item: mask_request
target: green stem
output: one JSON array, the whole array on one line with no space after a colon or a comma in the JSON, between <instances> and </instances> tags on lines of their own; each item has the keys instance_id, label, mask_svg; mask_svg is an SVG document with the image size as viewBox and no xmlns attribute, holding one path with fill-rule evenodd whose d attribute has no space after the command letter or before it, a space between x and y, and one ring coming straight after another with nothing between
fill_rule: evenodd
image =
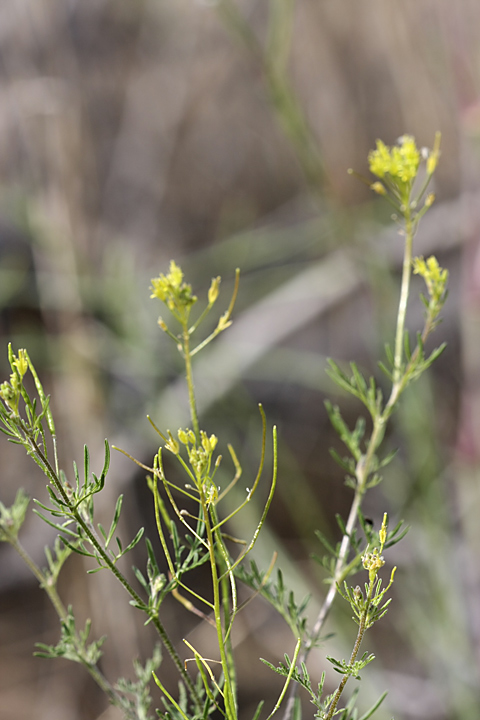
<instances>
[{"instance_id":1,"label":"green stem","mask_svg":"<svg viewBox=\"0 0 480 720\"><path fill-rule=\"evenodd\" d=\"M67 617L67 611L60 598L55 587L49 583L48 579L25 550L18 540L15 538L10 538L9 542L38 581L40 585L45 591L55 610L60 620L65 621Z\"/></svg>"},{"instance_id":2,"label":"green stem","mask_svg":"<svg viewBox=\"0 0 480 720\"><path fill-rule=\"evenodd\" d=\"M183 325L183 347L186 373L186 377L189 399L190 411L194 434L198 444L200 441L200 432L196 402L194 387L192 367L190 348L190 335L188 327L185 322Z\"/></svg>"},{"instance_id":3,"label":"green stem","mask_svg":"<svg viewBox=\"0 0 480 720\"><path fill-rule=\"evenodd\" d=\"M210 561L214 601L214 612L221 663L225 680L224 689L224 699L226 716L227 720L236 720L237 714L235 694L232 685L232 674L229 653L224 638L222 620L222 603L215 551L215 540L211 525L209 513L206 501L202 492L200 498L204 519L208 545Z\"/></svg>"},{"instance_id":4,"label":"green stem","mask_svg":"<svg viewBox=\"0 0 480 720\"><path fill-rule=\"evenodd\" d=\"M412 263L412 247L413 243L414 229L410 212L408 209L405 214L405 245L402 276L401 292L398 311L395 344L394 367L394 386L398 385L402 372L402 366L404 337L406 313L408 300Z\"/></svg>"},{"instance_id":5,"label":"green stem","mask_svg":"<svg viewBox=\"0 0 480 720\"><path fill-rule=\"evenodd\" d=\"M370 604L375 583L374 581L370 581L369 588L366 600L365 607L360 620L358 632L349 662L349 669L352 669L359 652L361 643L365 634L367 627L367 620ZM336 691L324 720L331 720L335 714L336 709L341 696L350 676L345 673Z\"/></svg>"},{"instance_id":6,"label":"green stem","mask_svg":"<svg viewBox=\"0 0 480 720\"><path fill-rule=\"evenodd\" d=\"M222 562L223 566L220 570L222 574L220 579L223 610L223 622L226 633L225 645L226 651L226 656L229 670L230 684L233 699L237 697L237 682L231 635L231 631L232 623L237 609L234 608L233 618L229 600L230 594L230 575L226 563ZM221 535L219 531L218 536Z\"/></svg>"}]
</instances>

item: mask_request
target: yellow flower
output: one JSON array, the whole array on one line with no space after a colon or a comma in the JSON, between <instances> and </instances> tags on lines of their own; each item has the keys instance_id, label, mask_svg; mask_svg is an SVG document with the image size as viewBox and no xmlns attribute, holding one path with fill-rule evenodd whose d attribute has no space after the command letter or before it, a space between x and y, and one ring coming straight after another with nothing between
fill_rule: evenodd
<instances>
[{"instance_id":1,"label":"yellow flower","mask_svg":"<svg viewBox=\"0 0 480 720\"><path fill-rule=\"evenodd\" d=\"M181 317L188 317L188 313L192 305L196 302L197 298L193 295L191 286L183 281L183 273L180 267L172 260L170 263L170 269L168 275L160 274L158 277L151 280L151 298L158 298L166 304L170 311L176 313Z\"/></svg>"},{"instance_id":2,"label":"yellow flower","mask_svg":"<svg viewBox=\"0 0 480 720\"><path fill-rule=\"evenodd\" d=\"M392 179L407 184L413 182L416 176L420 162L420 153L416 146L414 138L409 135L405 135L398 139L400 144L391 148L385 145L381 140L377 140L377 146L376 150L371 151L368 158L369 162L370 171L379 178L383 178L387 175Z\"/></svg>"},{"instance_id":3,"label":"yellow flower","mask_svg":"<svg viewBox=\"0 0 480 720\"><path fill-rule=\"evenodd\" d=\"M150 298L157 298L163 301L167 300L168 295L173 293L180 288L183 278L183 273L180 267L172 260L170 263L170 271L168 275L161 274L160 276L151 280L152 284L151 288L152 292Z\"/></svg>"},{"instance_id":4,"label":"yellow flower","mask_svg":"<svg viewBox=\"0 0 480 720\"><path fill-rule=\"evenodd\" d=\"M369 153L368 157L370 170L373 174L381 178L383 178L386 174L390 172L391 162L390 150L381 140L377 140L377 148Z\"/></svg>"},{"instance_id":5,"label":"yellow flower","mask_svg":"<svg viewBox=\"0 0 480 720\"><path fill-rule=\"evenodd\" d=\"M26 349L19 349L18 354L18 358L15 358L14 363L13 363L15 367L18 371L21 378L25 375L28 369L28 362L26 358Z\"/></svg>"}]
</instances>

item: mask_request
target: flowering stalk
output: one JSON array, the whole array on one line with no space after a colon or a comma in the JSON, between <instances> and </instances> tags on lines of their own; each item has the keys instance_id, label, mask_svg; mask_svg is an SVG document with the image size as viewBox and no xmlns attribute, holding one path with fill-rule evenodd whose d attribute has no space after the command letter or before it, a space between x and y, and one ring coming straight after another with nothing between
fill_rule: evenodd
<instances>
[{"instance_id":1,"label":"flowering stalk","mask_svg":"<svg viewBox=\"0 0 480 720\"><path fill-rule=\"evenodd\" d=\"M362 560L363 568L369 572L369 581L365 588L365 597L360 587L350 588L344 583L345 593L338 587L339 592L349 603L355 614L355 619L359 626L353 649L348 663L336 661L332 658L328 658L332 663L337 671L341 672L343 676L322 720L331 720L336 713L336 708L345 688L349 677L360 678L359 672L370 662L374 659L373 655L364 654L361 660L357 661L359 650L366 631L377 621L385 615L391 600L383 601L384 596L393 583L396 567L392 571L389 584L382 590L381 583L378 573L385 563L382 554L387 536L387 515L384 514L382 526L379 533L380 547L365 551Z\"/></svg>"},{"instance_id":2,"label":"flowering stalk","mask_svg":"<svg viewBox=\"0 0 480 720\"><path fill-rule=\"evenodd\" d=\"M220 277L213 278L208 294L208 304L195 323L191 327L189 323L191 310L197 301L197 297L193 295L191 285L184 282L182 269L172 260L170 264L170 270L167 275L161 274L156 278L152 279L151 298L156 298L164 302L181 327L181 332L178 336L171 332L163 319L159 318L158 323L161 329L174 340L184 360L185 364L190 413L193 428L197 441L201 439L198 419L192 369L192 357L207 345L221 332L231 325L231 317L238 292L239 278L239 270L236 271L235 285L230 304L227 310L220 318L214 331L193 349L191 347L191 337L214 305L219 295Z\"/></svg>"}]
</instances>

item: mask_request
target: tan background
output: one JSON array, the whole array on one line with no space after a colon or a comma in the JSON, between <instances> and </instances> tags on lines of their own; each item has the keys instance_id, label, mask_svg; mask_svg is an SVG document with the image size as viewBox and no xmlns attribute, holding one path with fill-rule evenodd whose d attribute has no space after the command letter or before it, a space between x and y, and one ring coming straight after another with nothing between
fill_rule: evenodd
<instances>
[{"instance_id":1,"label":"tan background","mask_svg":"<svg viewBox=\"0 0 480 720\"><path fill-rule=\"evenodd\" d=\"M479 480L479 260L480 8L475 0L238 0L237 4L188 0L3 0L0 7L0 282L2 377L7 378L6 345L27 346L49 391L61 436L61 461L67 470L89 444L94 466L100 469L104 436L149 463L156 441L145 418L148 411L163 428L186 422L185 405L177 393L178 358L155 326L159 310L148 298L149 280L176 258L199 294L205 294L212 276L222 274L225 305L236 266L243 270L235 325L196 368L203 424L236 446L248 478L255 472L258 444L257 401L263 401L270 423L278 423L281 440L279 487L260 561L266 563L275 547L299 595L309 590L314 610L325 591L318 568L308 557L321 551L313 532L317 528L335 538L334 512L348 512L349 494L327 452L334 439L323 406L324 396L334 397L353 421L360 409L337 395L324 373L326 355L356 361L371 371L392 331L402 241L390 226L389 213L346 169L367 173L366 155L379 136L390 144L405 131L431 147L436 130L442 131L442 157L436 180L437 203L425 219L417 240L419 253L435 252L451 274L451 293L437 337L450 345L432 374L406 398L388 440L401 450L385 481L367 500L367 511L377 523L385 510L413 527L389 561L399 566L392 611L369 645L378 656L362 685L364 707L387 687L390 696L377 717L401 720L477 720L480 709L479 674L480 635ZM0 547L0 716L6 720L78 720L113 717L79 667L32 658L34 641L55 642L59 632L53 612L20 563L6 547ZM108 633L103 669L111 677L130 674L131 658L148 652L151 640L121 593L102 574L86 580L81 561L73 559L61 584L67 602L74 602L80 618L92 617L96 634ZM242 719L251 717L256 698L277 699L279 681L256 660L259 655L277 663L293 646L290 636L259 602L241 622L238 649L244 684ZM122 531L129 537L141 523L152 529L150 498L136 469L116 455L99 513L106 516L119 491L128 497ZM1 438L0 501L10 504L19 485L36 497L45 498L44 481L19 450ZM39 563L51 533L32 515L24 529L23 542ZM187 628L208 645L195 620L170 603L164 611L179 643ZM344 652L353 631L347 615L339 608L337 646ZM414 331L421 320L421 304L415 302L408 322ZM312 659L312 676L320 678L325 652Z\"/></svg>"}]
</instances>

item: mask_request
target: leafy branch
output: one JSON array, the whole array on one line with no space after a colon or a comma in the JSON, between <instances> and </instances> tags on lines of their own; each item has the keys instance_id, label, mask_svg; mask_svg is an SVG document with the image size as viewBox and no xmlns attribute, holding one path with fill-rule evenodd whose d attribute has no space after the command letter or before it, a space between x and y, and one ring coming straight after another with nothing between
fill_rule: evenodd
<instances>
[{"instance_id":1,"label":"leafy branch","mask_svg":"<svg viewBox=\"0 0 480 720\"><path fill-rule=\"evenodd\" d=\"M146 613L175 664L183 680L190 690L193 699L197 700L194 686L164 626L150 605L141 598L117 566L118 559L134 548L141 538L143 530L139 531L133 540L123 549L121 541L117 539L118 552L111 551L108 546L117 526L121 508L121 498L117 503L112 523L107 533L100 525L98 533L94 525L94 496L103 489L110 462L109 444L105 440L105 457L103 469L99 477L90 472L89 454L86 447L84 455L84 477L81 483L78 468L74 465L75 486L71 485L67 480L64 472L59 470L55 452L55 467L51 464L48 456L47 431L55 442L55 427L49 406L49 402L26 350L20 350L17 358L9 345L9 358L12 371L9 382L4 382L0 387L0 419L3 425L2 429L12 442L23 446L49 480L48 491L51 505L36 502L44 512L36 511L42 519L57 530L62 541L70 550L95 560L99 569L108 568L129 594L135 606ZM22 381L29 369L34 377L38 398L31 399ZM45 514L46 511L54 518L63 518L63 522L49 519ZM21 414L21 400L23 400L24 415Z\"/></svg>"},{"instance_id":2,"label":"leafy branch","mask_svg":"<svg viewBox=\"0 0 480 720\"><path fill-rule=\"evenodd\" d=\"M300 657L301 662L305 662L311 650L318 641L340 585L358 566L358 553L350 560L356 524L361 516L361 506L366 492L383 480L379 471L392 461L395 452L388 453L381 458L379 452L389 420L406 388L424 372L445 348L444 343L425 358L424 343L438 324L439 315L447 296L446 287L448 272L440 267L435 258L412 260L413 241L420 220L435 200L433 193L426 195L426 191L436 169L440 152L440 135L437 133L433 149L420 152L411 136L406 135L399 139L399 145L389 148L380 141L369 156L370 171L379 179L373 182L362 178L377 194L386 197L395 210L394 220L402 219L402 233L404 237L404 254L400 295L397 315L394 350L386 346L387 364L379 364L392 384L387 399L374 378L365 379L355 363L350 364L350 375L331 359L327 373L339 387L359 400L365 407L370 417L372 429L369 437L365 439L365 420L361 417L351 431L341 416L340 409L327 401L326 408L333 426L351 455L343 458L335 451L331 454L346 473L345 483L352 488L354 494L339 549L334 551L335 560L331 575L330 586L310 635L306 641ZM412 270L421 275L426 282L428 298L424 298L425 318L423 330L416 337L416 344L412 352L405 324ZM290 720L293 712L296 689L293 685L283 720ZM424 178L417 191L417 184L422 158L426 160Z\"/></svg>"}]
</instances>

